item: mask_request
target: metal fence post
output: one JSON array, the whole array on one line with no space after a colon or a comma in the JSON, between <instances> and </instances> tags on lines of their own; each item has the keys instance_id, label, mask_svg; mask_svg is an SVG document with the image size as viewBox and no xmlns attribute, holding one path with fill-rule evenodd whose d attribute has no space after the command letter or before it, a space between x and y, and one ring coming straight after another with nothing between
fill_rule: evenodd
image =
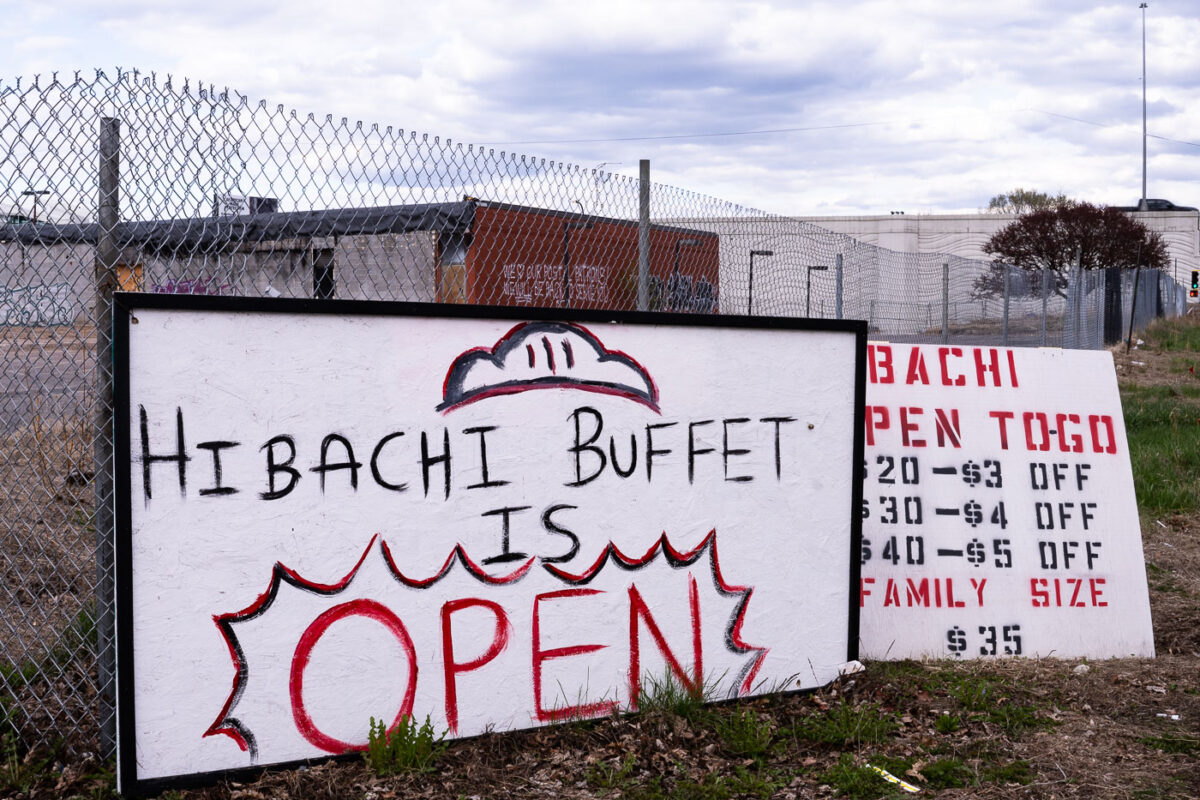
<instances>
[{"instance_id":1,"label":"metal fence post","mask_svg":"<svg viewBox=\"0 0 1200 800\"><path fill-rule=\"evenodd\" d=\"M115 234L119 219L119 173L120 120L106 117L99 121L98 210L99 233L95 257L95 316L96 332L94 462L95 522L97 576L96 597L97 670L99 694L100 750L106 756L115 751L115 675L113 570L115 539L113 484L114 455L113 450L113 375L111 334L112 298L117 283L116 270L120 257Z\"/></svg>"},{"instance_id":2,"label":"metal fence post","mask_svg":"<svg viewBox=\"0 0 1200 800\"><path fill-rule=\"evenodd\" d=\"M1122 290L1122 277L1119 267L1106 267L1104 271L1103 316L1103 344L1108 345L1120 342L1122 338L1122 315L1123 311Z\"/></svg>"},{"instance_id":3,"label":"metal fence post","mask_svg":"<svg viewBox=\"0 0 1200 800\"><path fill-rule=\"evenodd\" d=\"M1128 330L1126 341L1126 353L1130 351L1133 339L1133 334L1138 314L1138 301L1141 278L1140 250L1139 248L1138 261L1135 270L1134 276L1131 307Z\"/></svg>"},{"instance_id":4,"label":"metal fence post","mask_svg":"<svg viewBox=\"0 0 1200 800\"><path fill-rule=\"evenodd\" d=\"M637 307L640 312L649 310L650 215L650 161L642 158L639 162L639 213L638 246L639 250L638 263L638 288Z\"/></svg>"},{"instance_id":5,"label":"metal fence post","mask_svg":"<svg viewBox=\"0 0 1200 800\"><path fill-rule=\"evenodd\" d=\"M836 290L835 301L836 319L843 319L843 254L836 254Z\"/></svg>"},{"instance_id":6,"label":"metal fence post","mask_svg":"<svg viewBox=\"0 0 1200 800\"><path fill-rule=\"evenodd\" d=\"M1042 271L1042 304L1041 327L1041 346L1047 346L1047 325L1048 303L1049 281L1049 271L1048 267L1043 266Z\"/></svg>"},{"instance_id":7,"label":"metal fence post","mask_svg":"<svg viewBox=\"0 0 1200 800\"><path fill-rule=\"evenodd\" d=\"M1083 317L1083 306L1086 289L1082 259L1082 247L1076 250L1075 276L1077 284L1074 312L1075 324L1075 339L1074 348L1079 349L1087 347L1083 331L1084 322Z\"/></svg>"},{"instance_id":8,"label":"metal fence post","mask_svg":"<svg viewBox=\"0 0 1200 800\"><path fill-rule=\"evenodd\" d=\"M1002 264L1001 267L1003 271L1003 296L1002 319L1002 342L1004 346L1008 346L1009 342L1009 329L1010 299L1011 295L1010 278L1011 270L1008 264Z\"/></svg>"},{"instance_id":9,"label":"metal fence post","mask_svg":"<svg viewBox=\"0 0 1200 800\"><path fill-rule=\"evenodd\" d=\"M949 263L944 261L943 265L942 298L942 344L948 343L949 339Z\"/></svg>"}]
</instances>

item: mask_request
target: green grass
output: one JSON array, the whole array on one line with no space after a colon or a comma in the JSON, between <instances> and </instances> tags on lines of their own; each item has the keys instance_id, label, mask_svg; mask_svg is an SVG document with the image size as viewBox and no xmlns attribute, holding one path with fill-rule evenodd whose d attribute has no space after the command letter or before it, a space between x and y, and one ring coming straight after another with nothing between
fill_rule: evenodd
<instances>
[{"instance_id":1,"label":"green grass","mask_svg":"<svg viewBox=\"0 0 1200 800\"><path fill-rule=\"evenodd\" d=\"M1142 337L1146 343L1145 347L1165 352L1180 351L1200 352L1200 326L1195 325L1178 318L1160 320L1151 325L1143 332Z\"/></svg>"},{"instance_id":2,"label":"green grass","mask_svg":"<svg viewBox=\"0 0 1200 800\"><path fill-rule=\"evenodd\" d=\"M18 796L27 793L32 788L47 779L59 754L57 749L22 755L14 736L0 737L0 792L12 792Z\"/></svg>"},{"instance_id":3,"label":"green grass","mask_svg":"<svg viewBox=\"0 0 1200 800\"><path fill-rule=\"evenodd\" d=\"M921 767L920 772L925 778L929 788L936 789L964 788L975 784L975 774L958 758L944 758L932 762Z\"/></svg>"},{"instance_id":4,"label":"green grass","mask_svg":"<svg viewBox=\"0 0 1200 800\"><path fill-rule=\"evenodd\" d=\"M964 709L971 712L984 712L993 709L999 700L1008 697L1002 684L992 678L968 675L955 675L951 672L948 677L947 693Z\"/></svg>"},{"instance_id":5,"label":"green grass","mask_svg":"<svg viewBox=\"0 0 1200 800\"><path fill-rule=\"evenodd\" d=\"M1176 374L1180 374L1184 373L1195 374L1197 367L1200 367L1200 358L1194 357L1189 358L1185 357L1171 357L1169 365L1169 372Z\"/></svg>"},{"instance_id":6,"label":"green grass","mask_svg":"<svg viewBox=\"0 0 1200 800\"><path fill-rule=\"evenodd\" d=\"M980 773L981 780L994 783L1027 785L1034 779L1035 775L1027 761L1019 760L1000 765L991 765L981 768Z\"/></svg>"},{"instance_id":7,"label":"green grass","mask_svg":"<svg viewBox=\"0 0 1200 800\"><path fill-rule=\"evenodd\" d=\"M1121 387L1122 402L1139 507L1145 515L1193 514L1200 511L1200 378L1195 385L1169 386L1149 386L1127 385ZM1170 371L1183 374L1200 363L1200 326L1175 320L1164 320L1150 326L1143 335L1150 350L1183 354L1170 360Z\"/></svg>"},{"instance_id":8,"label":"green grass","mask_svg":"<svg viewBox=\"0 0 1200 800\"><path fill-rule=\"evenodd\" d=\"M853 754L843 752L836 765L820 776L820 780L828 785L833 789L835 796L849 798L849 800L874 800L881 797L890 797L900 795L902 791L872 770L856 763Z\"/></svg>"},{"instance_id":9,"label":"green grass","mask_svg":"<svg viewBox=\"0 0 1200 800\"><path fill-rule=\"evenodd\" d=\"M986 721L1001 728L1009 736L1015 738L1027 731L1052 727L1055 723L1047 717L1040 716L1036 707L1015 702L1014 697L1015 692L998 679L983 676L959 675L948 673L944 681L947 694L956 701L963 710L970 712L965 719L968 723Z\"/></svg>"},{"instance_id":10,"label":"green grass","mask_svg":"<svg viewBox=\"0 0 1200 800\"><path fill-rule=\"evenodd\" d=\"M962 722L960 718L956 715L947 713L939 716L935 723L935 729L939 734L948 735L957 731L961 728Z\"/></svg>"},{"instance_id":11,"label":"green grass","mask_svg":"<svg viewBox=\"0 0 1200 800\"><path fill-rule=\"evenodd\" d=\"M708 775L698 782L687 780L679 781L665 797L671 800L728 800L732 798L768 798L786 783L781 778L773 774L766 774L751 772L743 768L737 768L732 776Z\"/></svg>"},{"instance_id":12,"label":"green grass","mask_svg":"<svg viewBox=\"0 0 1200 800\"><path fill-rule=\"evenodd\" d=\"M697 780L683 778L672 781L663 775L654 775L643 784L636 780L636 758L630 755L619 766L600 761L587 771L586 783L602 795L617 791L625 800L729 800L733 798L768 798L788 782L776 771L752 771L740 766L730 775L708 774Z\"/></svg>"},{"instance_id":13,"label":"green grass","mask_svg":"<svg viewBox=\"0 0 1200 800\"><path fill-rule=\"evenodd\" d=\"M1122 399L1131 459L1139 505L1144 513L1158 515L1194 513L1200 509L1200 387L1132 386L1123 388Z\"/></svg>"},{"instance_id":14,"label":"green grass","mask_svg":"<svg viewBox=\"0 0 1200 800\"><path fill-rule=\"evenodd\" d=\"M670 671L661 677L647 676L637 698L637 708L639 712L651 715L677 716L695 724L712 717L712 711L704 705L714 698L715 686L708 684L692 687L682 685Z\"/></svg>"},{"instance_id":15,"label":"green grass","mask_svg":"<svg viewBox=\"0 0 1200 800\"><path fill-rule=\"evenodd\" d=\"M898 721L894 712L886 712L877 704L865 704L861 706L839 704L824 712L813 714L800 720L790 727L787 732L795 738L817 743L840 746L879 742L896 732L898 728Z\"/></svg>"},{"instance_id":16,"label":"green grass","mask_svg":"<svg viewBox=\"0 0 1200 800\"><path fill-rule=\"evenodd\" d=\"M943 758L919 765L917 772L924 777L924 782L909 774L916 763L910 759L904 759L877 755L870 758L871 765L882 768L898 778L914 785L935 790L970 787L978 784L975 773L959 758Z\"/></svg>"},{"instance_id":17,"label":"green grass","mask_svg":"<svg viewBox=\"0 0 1200 800\"><path fill-rule=\"evenodd\" d=\"M401 773L425 773L434 771L437 760L448 746L444 743L445 732L437 736L429 715L420 727L411 716L404 716L391 732L386 729L384 722L371 718L368 739L368 747L364 754L365 761L377 775L387 775Z\"/></svg>"},{"instance_id":18,"label":"green grass","mask_svg":"<svg viewBox=\"0 0 1200 800\"><path fill-rule=\"evenodd\" d=\"M1044 729L1053 727L1058 724L1052 719L1039 715L1037 708L1033 706L1012 704L1000 706L987 712L986 718L990 722L1000 727L1010 738L1017 738L1027 731Z\"/></svg>"},{"instance_id":19,"label":"green grass","mask_svg":"<svg viewBox=\"0 0 1200 800\"><path fill-rule=\"evenodd\" d=\"M1146 746L1166 753L1190 755L1200 755L1200 739L1182 736L1139 737L1138 741Z\"/></svg>"},{"instance_id":20,"label":"green grass","mask_svg":"<svg viewBox=\"0 0 1200 800\"><path fill-rule=\"evenodd\" d=\"M599 761L590 766L586 774L586 781L589 786L604 791L618 789L623 791L631 784L636 767L636 757L631 754L617 766L605 761Z\"/></svg>"},{"instance_id":21,"label":"green grass","mask_svg":"<svg viewBox=\"0 0 1200 800\"><path fill-rule=\"evenodd\" d=\"M757 763L762 763L768 754L774 737L772 720L768 717L761 717L751 709L743 709L733 714L715 717L714 726L717 733L724 741L729 750L739 756L752 759Z\"/></svg>"}]
</instances>

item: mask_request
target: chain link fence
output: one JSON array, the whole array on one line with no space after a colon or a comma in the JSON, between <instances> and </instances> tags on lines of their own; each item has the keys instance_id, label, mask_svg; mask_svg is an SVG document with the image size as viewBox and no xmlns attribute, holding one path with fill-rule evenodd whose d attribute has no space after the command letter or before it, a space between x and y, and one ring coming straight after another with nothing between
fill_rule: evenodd
<instances>
[{"instance_id":1,"label":"chain link fence","mask_svg":"<svg viewBox=\"0 0 1200 800\"><path fill-rule=\"evenodd\" d=\"M0 735L30 746L63 740L71 749L110 752L113 745L111 358L108 324L112 291L360 299L866 319L875 338L915 341L1098 347L1102 341L1106 275L1100 271L1066 280L955 257L893 253L811 225L639 179L396 129L298 113L199 83L123 71L0 83L0 411L0 561ZM1123 317L1182 312L1182 290L1165 276L1150 272L1135 305L1128 285Z\"/></svg>"}]
</instances>

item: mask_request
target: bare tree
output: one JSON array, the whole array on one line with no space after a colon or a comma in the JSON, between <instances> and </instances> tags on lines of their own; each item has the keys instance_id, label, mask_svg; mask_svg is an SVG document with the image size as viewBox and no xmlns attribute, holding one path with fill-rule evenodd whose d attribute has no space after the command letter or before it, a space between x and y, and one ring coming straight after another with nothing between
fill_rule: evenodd
<instances>
[{"instance_id":1,"label":"bare tree","mask_svg":"<svg viewBox=\"0 0 1200 800\"><path fill-rule=\"evenodd\" d=\"M1067 197L1061 193L1055 196L1039 191L1021 188L1016 188L1007 192L995 195L989 201L986 211L990 213L1005 214L1024 214L1036 210L1051 208L1059 204L1069 202Z\"/></svg>"}]
</instances>

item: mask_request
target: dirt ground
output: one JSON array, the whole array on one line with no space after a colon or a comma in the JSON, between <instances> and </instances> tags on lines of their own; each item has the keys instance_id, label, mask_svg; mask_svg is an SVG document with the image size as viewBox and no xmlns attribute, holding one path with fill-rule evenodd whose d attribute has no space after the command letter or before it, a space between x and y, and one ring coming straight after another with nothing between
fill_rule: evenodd
<instances>
[{"instance_id":1,"label":"dirt ground","mask_svg":"<svg viewBox=\"0 0 1200 800\"><path fill-rule=\"evenodd\" d=\"M1143 660L1080 661L1008 659L961 662L874 662L814 694L776 696L708 706L665 706L637 714L450 742L430 770L380 776L357 757L168 793L173 800L309 798L388 800L395 798L705 798L750 797L776 798L908 796L886 784L863 778L865 764L879 766L920 789L919 795L947 798L1200 798L1200 520L1187 516L1143 520L1143 537L1158 658ZM113 781L107 767L87 758L62 758L41 748L5 765L0 796L43 798L108 796ZM1180 385L1200 379L1179 365L1177 356L1121 347L1113 352L1120 380L1147 385ZM19 786L10 779L24 770L31 776Z\"/></svg>"}]
</instances>

